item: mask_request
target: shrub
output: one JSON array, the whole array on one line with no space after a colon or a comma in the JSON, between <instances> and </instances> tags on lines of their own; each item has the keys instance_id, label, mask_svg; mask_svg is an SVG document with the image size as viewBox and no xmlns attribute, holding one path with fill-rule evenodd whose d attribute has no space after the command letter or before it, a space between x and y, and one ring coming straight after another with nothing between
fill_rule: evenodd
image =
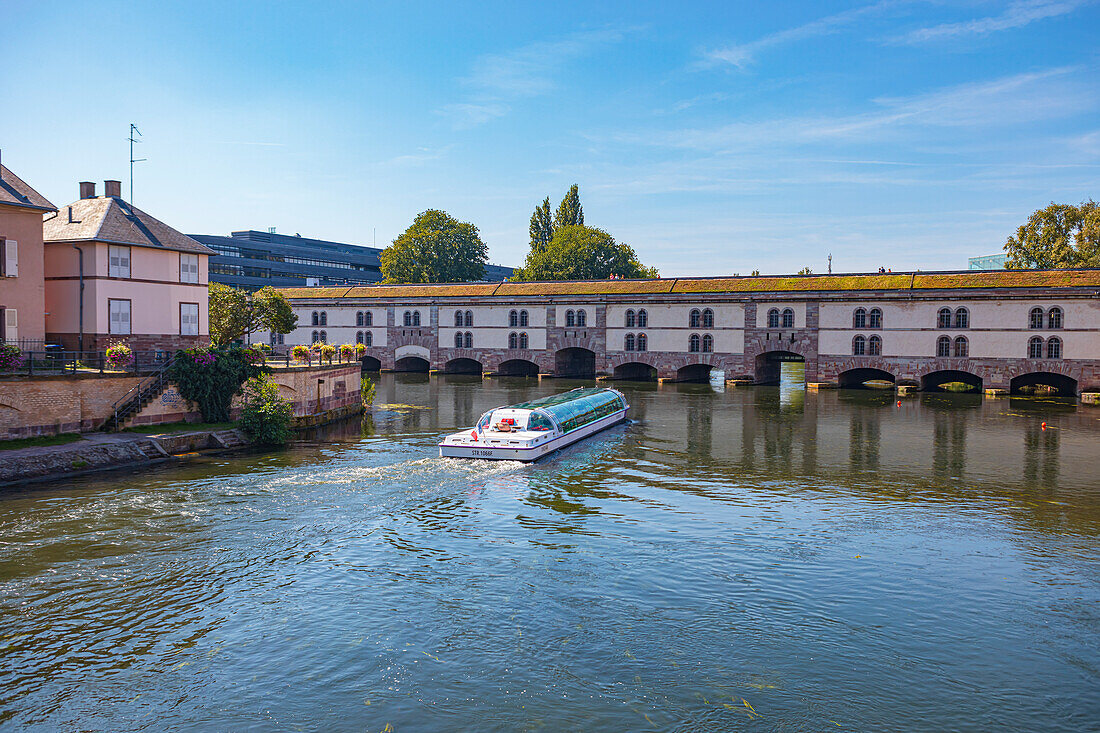
<instances>
[{"instance_id":1,"label":"shrub","mask_svg":"<svg viewBox=\"0 0 1100 733\"><path fill-rule=\"evenodd\" d=\"M336 354L336 350L335 346L327 344L323 344L320 350L320 354L321 358L331 363Z\"/></svg>"},{"instance_id":2,"label":"shrub","mask_svg":"<svg viewBox=\"0 0 1100 733\"><path fill-rule=\"evenodd\" d=\"M105 353L108 364L115 369L123 369L130 365L134 360L134 356L130 347L123 343L114 343L107 348Z\"/></svg>"},{"instance_id":3,"label":"shrub","mask_svg":"<svg viewBox=\"0 0 1100 733\"><path fill-rule=\"evenodd\" d=\"M348 344L344 344L339 347L339 350L341 359L353 359L356 351L355 346Z\"/></svg>"},{"instance_id":4,"label":"shrub","mask_svg":"<svg viewBox=\"0 0 1100 733\"><path fill-rule=\"evenodd\" d=\"M375 395L375 385L371 379L365 377L361 379L361 393L362 403L364 407L369 407L373 402Z\"/></svg>"},{"instance_id":5,"label":"shrub","mask_svg":"<svg viewBox=\"0 0 1100 733\"><path fill-rule=\"evenodd\" d=\"M366 353L366 348L365 344L357 343L354 348L356 358L362 358Z\"/></svg>"},{"instance_id":6,"label":"shrub","mask_svg":"<svg viewBox=\"0 0 1100 733\"><path fill-rule=\"evenodd\" d=\"M309 347L302 345L295 345L292 350L292 355L297 362L307 362L310 358L311 352Z\"/></svg>"},{"instance_id":7,"label":"shrub","mask_svg":"<svg viewBox=\"0 0 1100 733\"><path fill-rule=\"evenodd\" d=\"M13 344L0 344L0 371L6 371L15 369L21 366L23 362L22 354L19 348Z\"/></svg>"},{"instance_id":8,"label":"shrub","mask_svg":"<svg viewBox=\"0 0 1100 733\"><path fill-rule=\"evenodd\" d=\"M196 348L178 352L169 372L169 377L184 398L198 405L205 422L227 422L230 418L230 406L233 396L239 392L244 381L260 374L262 368L253 361L253 351L236 346L214 348Z\"/></svg>"},{"instance_id":9,"label":"shrub","mask_svg":"<svg viewBox=\"0 0 1100 733\"><path fill-rule=\"evenodd\" d=\"M279 394L278 387L265 373L251 378L243 386L243 405L238 423L254 443L262 445L286 445L293 433L291 428L292 414L292 404Z\"/></svg>"}]
</instances>

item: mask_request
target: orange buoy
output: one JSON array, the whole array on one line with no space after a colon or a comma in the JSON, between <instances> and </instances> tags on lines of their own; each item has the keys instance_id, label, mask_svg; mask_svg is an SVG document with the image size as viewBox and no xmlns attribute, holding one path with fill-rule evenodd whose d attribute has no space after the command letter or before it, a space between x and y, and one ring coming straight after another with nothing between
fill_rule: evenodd
<instances>
[{"instance_id":1,"label":"orange buoy","mask_svg":"<svg viewBox=\"0 0 1100 733\"><path fill-rule=\"evenodd\" d=\"M1042 430L1046 430L1047 426L1047 424L1046 422L1042 422L1041 424L1041 428Z\"/></svg>"},{"instance_id":2,"label":"orange buoy","mask_svg":"<svg viewBox=\"0 0 1100 733\"><path fill-rule=\"evenodd\" d=\"M899 401L901 400L897 401L897 406L900 407L901 405L901 401Z\"/></svg>"}]
</instances>

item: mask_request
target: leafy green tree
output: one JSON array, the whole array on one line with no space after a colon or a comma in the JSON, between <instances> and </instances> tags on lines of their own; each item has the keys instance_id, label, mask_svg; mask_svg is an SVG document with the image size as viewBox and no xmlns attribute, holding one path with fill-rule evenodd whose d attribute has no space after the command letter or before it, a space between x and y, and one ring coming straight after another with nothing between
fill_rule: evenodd
<instances>
[{"instance_id":1,"label":"leafy green tree","mask_svg":"<svg viewBox=\"0 0 1100 733\"><path fill-rule=\"evenodd\" d=\"M297 325L297 318L286 298L271 287L265 287L253 293L226 285L210 282L209 287L209 330L213 346L222 346L242 338L245 334L257 331L272 331L282 334L290 333Z\"/></svg>"},{"instance_id":2,"label":"leafy green tree","mask_svg":"<svg viewBox=\"0 0 1100 733\"><path fill-rule=\"evenodd\" d=\"M556 212L553 224L555 230L561 227L575 225L580 226L584 226L584 219L583 210L579 198L579 188L577 184L573 184L561 202Z\"/></svg>"},{"instance_id":3,"label":"leafy green tree","mask_svg":"<svg viewBox=\"0 0 1100 733\"><path fill-rule=\"evenodd\" d=\"M1078 206L1052 203L1047 207L1034 212L1023 226L1019 227L1015 235L1009 237L1004 247L1007 256L1006 268L1013 269L1100 267L1100 205L1090 199Z\"/></svg>"},{"instance_id":4,"label":"leafy green tree","mask_svg":"<svg viewBox=\"0 0 1100 733\"><path fill-rule=\"evenodd\" d=\"M633 249L625 244L617 243L611 235L601 229L576 225L557 228L547 248L541 252L531 252L528 256L524 267L517 271L513 279L517 281L550 280L588 280L616 278L657 278L658 274L655 268L646 267L639 262Z\"/></svg>"},{"instance_id":5,"label":"leafy green tree","mask_svg":"<svg viewBox=\"0 0 1100 733\"><path fill-rule=\"evenodd\" d=\"M438 210L427 210L417 216L412 225L381 253L381 269L387 283L432 283L477 281L484 279L488 250L474 225L458 221L445 212Z\"/></svg>"},{"instance_id":6,"label":"leafy green tree","mask_svg":"<svg viewBox=\"0 0 1100 733\"><path fill-rule=\"evenodd\" d=\"M799 270L797 274L802 275L812 275L813 273L812 269L808 265Z\"/></svg>"},{"instance_id":7,"label":"leafy green tree","mask_svg":"<svg viewBox=\"0 0 1100 733\"><path fill-rule=\"evenodd\" d=\"M278 386L266 373L249 378L244 384L242 393L243 401L238 423L254 443L261 445L285 445L290 439L293 433L291 427L293 412L292 404L279 394Z\"/></svg>"},{"instance_id":8,"label":"leafy green tree","mask_svg":"<svg viewBox=\"0 0 1100 733\"><path fill-rule=\"evenodd\" d=\"M530 245L531 251L543 251L549 243L553 234L553 226L551 218L550 203L549 197L546 197L542 203L537 205L531 219L530 228Z\"/></svg>"}]
</instances>

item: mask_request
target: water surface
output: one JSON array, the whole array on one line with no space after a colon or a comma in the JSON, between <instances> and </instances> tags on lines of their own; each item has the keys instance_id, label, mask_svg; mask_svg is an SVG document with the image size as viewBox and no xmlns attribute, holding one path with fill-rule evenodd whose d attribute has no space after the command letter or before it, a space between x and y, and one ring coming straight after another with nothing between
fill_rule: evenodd
<instances>
[{"instance_id":1,"label":"water surface","mask_svg":"<svg viewBox=\"0 0 1100 733\"><path fill-rule=\"evenodd\" d=\"M384 376L370 417L326 429L284 453L209 458L133 474L100 475L0 494L0 728L39 730L497 730L1050 730L1095 730L1100 713L1100 413L1047 399L984 399L970 395L924 395L898 402L891 391L805 393L801 388L626 385L633 421L533 465L438 459L435 446L442 434L468 426L486 409L560 391L580 382L409 376Z\"/></svg>"}]
</instances>

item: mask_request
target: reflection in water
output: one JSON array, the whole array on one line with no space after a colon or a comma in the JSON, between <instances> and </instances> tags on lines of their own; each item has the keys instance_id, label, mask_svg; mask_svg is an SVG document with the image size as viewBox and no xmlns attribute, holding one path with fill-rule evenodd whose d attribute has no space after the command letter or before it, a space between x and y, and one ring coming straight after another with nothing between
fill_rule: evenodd
<instances>
[{"instance_id":1,"label":"reflection in water","mask_svg":"<svg viewBox=\"0 0 1100 733\"><path fill-rule=\"evenodd\" d=\"M801 375L767 388L617 383L631 402L630 421L532 465L438 459L436 442L491 408L590 383L577 381L402 374L381 377L373 410L361 419L316 429L287 452L204 458L129 474L102 475L9 492L0 499L0 724L27 729L180 730L294 729L375 730L643 730L956 730L1080 730L1090 726L1100 705L1100 545L1099 412L1044 398L983 399L980 395L940 394L898 401L892 393L861 390L806 393Z\"/></svg>"}]
</instances>

